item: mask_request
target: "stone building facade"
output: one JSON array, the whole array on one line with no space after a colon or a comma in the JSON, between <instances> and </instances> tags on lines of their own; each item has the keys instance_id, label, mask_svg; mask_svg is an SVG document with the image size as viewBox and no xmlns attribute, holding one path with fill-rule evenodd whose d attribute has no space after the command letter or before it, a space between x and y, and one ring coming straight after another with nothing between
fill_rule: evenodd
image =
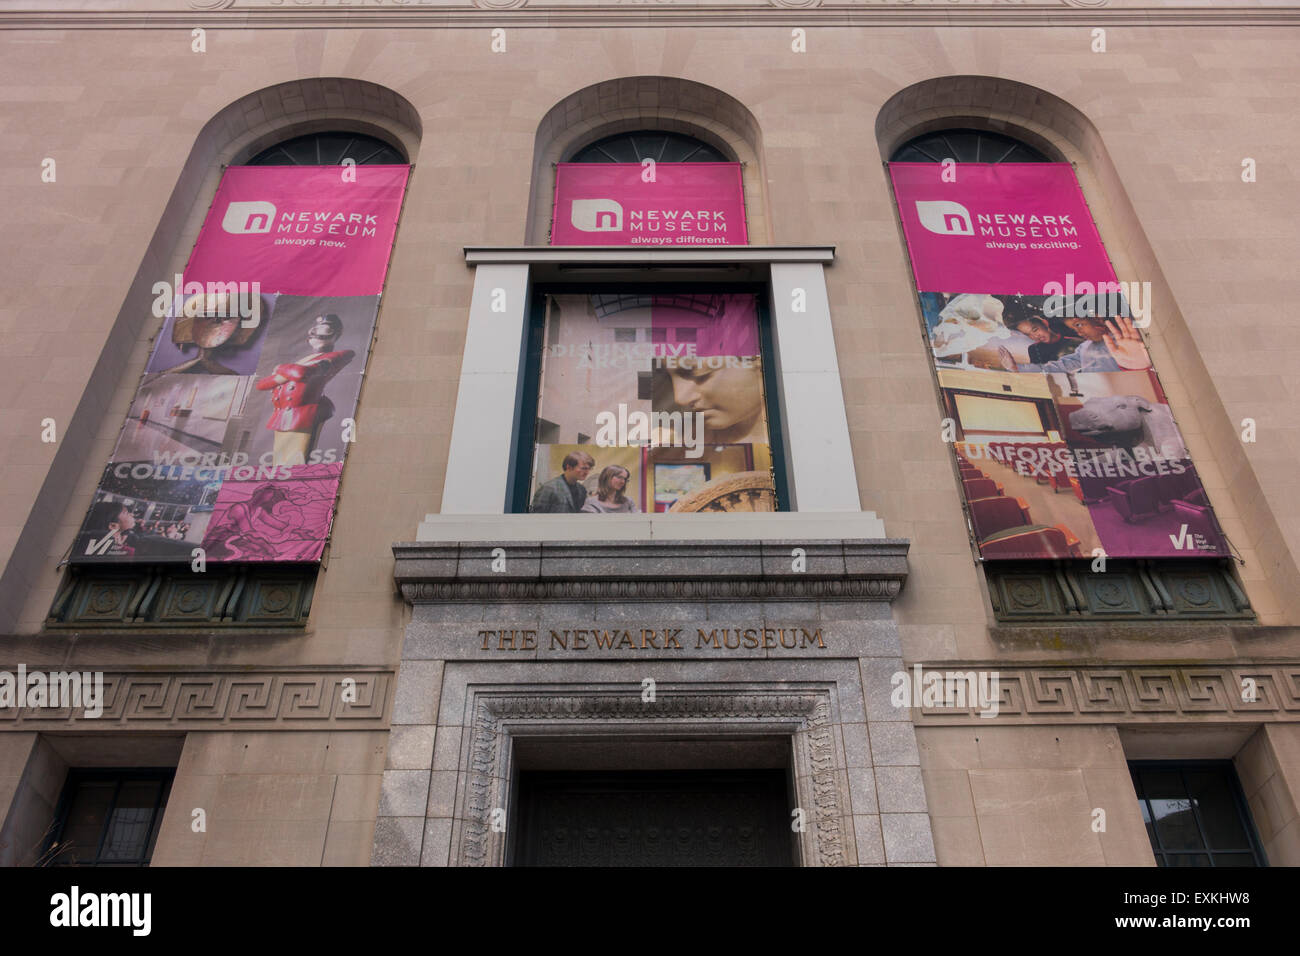
<instances>
[{"instance_id":1,"label":"stone building facade","mask_svg":"<svg viewBox=\"0 0 1300 956\"><path fill-rule=\"evenodd\" d=\"M783 780L789 862L805 865L1153 865L1162 849L1148 838L1144 773L1224 773L1238 791L1257 863L1300 864L1300 526L1294 332L1295 268L1295 42L1300 6L1115 0L735 4L188 0L36 1L0 12L5 254L0 264L0 390L7 413L0 523L0 670L103 672L104 714L92 719L72 708L0 706L0 862L21 866L47 859L77 781L148 771L162 778L148 850L151 865L492 865L539 860L540 788L562 775L701 774L709 801L746 774ZM65 562L158 333L150 288L183 269L223 172L280 142L334 130L383 140L412 165L329 548L319 569L75 579ZM1118 276L1151 283L1154 312L1146 343L1236 562L1095 571L1067 560L996 575L977 560L948 443L886 163L915 136L951 128L1002 133L1074 168ZM593 531L547 515L507 514L531 293L567 281L666 283L673 278L752 285L767 296L788 489L780 513L614 516ZM602 138L646 129L689 135L743 166L749 246L651 251L548 246L555 165ZM997 674L1000 708L896 705L896 676L916 669ZM711 859L707 820L685 838L690 859ZM618 858L666 861L641 833ZM790 309L791 289L807 293L807 311Z\"/></svg>"}]
</instances>

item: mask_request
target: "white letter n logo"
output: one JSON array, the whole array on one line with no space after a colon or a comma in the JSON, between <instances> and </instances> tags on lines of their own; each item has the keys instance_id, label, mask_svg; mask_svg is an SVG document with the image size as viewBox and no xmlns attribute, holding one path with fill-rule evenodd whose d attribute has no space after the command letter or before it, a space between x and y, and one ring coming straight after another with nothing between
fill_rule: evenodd
<instances>
[{"instance_id":1,"label":"white letter n logo","mask_svg":"<svg viewBox=\"0 0 1300 956\"><path fill-rule=\"evenodd\" d=\"M230 202L222 220L223 231L234 234L270 233L276 209L272 203L261 201L250 201L248 202Z\"/></svg>"},{"instance_id":2,"label":"white letter n logo","mask_svg":"<svg viewBox=\"0 0 1300 956\"><path fill-rule=\"evenodd\" d=\"M973 228L968 210L961 204L949 201L916 201L917 212L921 225L931 232L942 235L974 235Z\"/></svg>"},{"instance_id":3,"label":"white letter n logo","mask_svg":"<svg viewBox=\"0 0 1300 956\"><path fill-rule=\"evenodd\" d=\"M590 232L619 231L623 228L623 209L617 201L610 199L574 199L572 203L570 220L573 227L581 231Z\"/></svg>"}]
</instances>

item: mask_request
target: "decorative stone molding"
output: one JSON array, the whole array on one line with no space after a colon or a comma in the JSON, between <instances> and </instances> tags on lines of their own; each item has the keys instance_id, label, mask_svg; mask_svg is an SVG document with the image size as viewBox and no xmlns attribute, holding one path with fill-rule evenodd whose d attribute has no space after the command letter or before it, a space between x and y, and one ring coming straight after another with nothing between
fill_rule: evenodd
<instances>
[{"instance_id":1,"label":"decorative stone molding","mask_svg":"<svg viewBox=\"0 0 1300 956\"><path fill-rule=\"evenodd\" d=\"M1181 559L1128 561L1110 560L1105 571L1092 571L1092 562L1086 560L1045 562L984 563L984 570L995 615L1001 622L1133 620L1253 620L1255 616L1227 561Z\"/></svg>"},{"instance_id":2,"label":"decorative stone molding","mask_svg":"<svg viewBox=\"0 0 1300 956\"><path fill-rule=\"evenodd\" d=\"M492 602L599 600L659 600L680 601L786 599L842 599L891 600L901 591L902 581L882 580L845 581L631 581L588 580L484 583L466 582L402 584L401 593L409 603Z\"/></svg>"},{"instance_id":3,"label":"decorative stone molding","mask_svg":"<svg viewBox=\"0 0 1300 956\"><path fill-rule=\"evenodd\" d=\"M396 557L395 580L408 603L573 601L578 600L703 602L713 600L797 599L891 601L901 592L907 576L907 543L893 540L863 541L653 541L523 542L435 544L399 543L392 546ZM793 551L803 551L797 571Z\"/></svg>"},{"instance_id":4,"label":"decorative stone molding","mask_svg":"<svg viewBox=\"0 0 1300 956\"><path fill-rule=\"evenodd\" d=\"M118 568L68 567L45 623L49 629L219 627L259 628L286 626L301 628L308 620L319 566L213 567L201 574L193 573L187 564Z\"/></svg>"},{"instance_id":5,"label":"decorative stone molding","mask_svg":"<svg viewBox=\"0 0 1300 956\"><path fill-rule=\"evenodd\" d=\"M270 671L120 672L103 674L103 714L98 717L86 717L82 707L0 707L0 729L49 731L75 728L78 732L122 730L125 723L130 730L213 729L223 726L244 729L387 729L387 702L395 672L362 668L339 669L326 672L283 670ZM94 674L93 668L82 666L77 671Z\"/></svg>"},{"instance_id":6,"label":"decorative stone molding","mask_svg":"<svg viewBox=\"0 0 1300 956\"><path fill-rule=\"evenodd\" d=\"M468 750L469 770L463 791L464 809L454 859L458 866L501 865L505 859L504 839L490 826L493 810L507 805L511 768L510 737L532 733L571 733L596 730L601 734L682 732L708 725L711 731L783 732L795 736L796 785L801 805L813 808L803 844L804 865L844 866L847 856L841 821L847 804L837 773L840 767L832 731L832 706L829 691L797 692L663 691L652 708L644 705L639 694L565 691L553 695L493 693L476 694Z\"/></svg>"},{"instance_id":7,"label":"decorative stone molding","mask_svg":"<svg viewBox=\"0 0 1300 956\"><path fill-rule=\"evenodd\" d=\"M1154 665L1107 667L1028 667L965 662L920 665L922 673L985 672L998 676L997 717L981 717L978 707L921 707L912 709L917 726L968 724L974 725L1068 723L1099 724L1217 722L1226 719L1276 722L1300 720L1300 665L1293 663L1209 663L1192 666Z\"/></svg>"}]
</instances>

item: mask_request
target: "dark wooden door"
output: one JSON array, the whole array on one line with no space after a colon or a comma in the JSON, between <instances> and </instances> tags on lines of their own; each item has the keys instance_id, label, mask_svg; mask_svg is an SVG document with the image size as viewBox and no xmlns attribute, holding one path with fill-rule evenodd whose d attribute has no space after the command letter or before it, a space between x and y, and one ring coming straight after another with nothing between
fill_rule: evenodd
<instances>
[{"instance_id":1,"label":"dark wooden door","mask_svg":"<svg viewBox=\"0 0 1300 956\"><path fill-rule=\"evenodd\" d=\"M785 772L778 770L746 771L526 772L520 774L514 863L527 866L794 866L795 852Z\"/></svg>"}]
</instances>

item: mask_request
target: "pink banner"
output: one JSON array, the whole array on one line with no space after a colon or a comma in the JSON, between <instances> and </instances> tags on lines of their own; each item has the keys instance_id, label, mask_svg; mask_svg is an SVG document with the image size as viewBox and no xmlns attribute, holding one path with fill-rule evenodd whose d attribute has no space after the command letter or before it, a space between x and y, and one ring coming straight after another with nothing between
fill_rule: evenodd
<instances>
[{"instance_id":1,"label":"pink banner","mask_svg":"<svg viewBox=\"0 0 1300 956\"><path fill-rule=\"evenodd\" d=\"M890 167L919 293L922 316L936 370L972 534L984 560L1228 556L1229 550L1152 365L1141 334L1153 308L1148 283L1118 283L1074 174L1069 164L899 164Z\"/></svg>"},{"instance_id":2,"label":"pink banner","mask_svg":"<svg viewBox=\"0 0 1300 956\"><path fill-rule=\"evenodd\" d=\"M551 241L555 245L632 245L653 246L744 245L747 241L741 165L737 163L660 163L648 168L635 164L558 164Z\"/></svg>"},{"instance_id":3,"label":"pink banner","mask_svg":"<svg viewBox=\"0 0 1300 956\"><path fill-rule=\"evenodd\" d=\"M978 289L991 293L1046 295L1049 283L1086 282L1113 282L1115 276L1070 164L960 164L948 167L929 163L894 163L890 169L919 292Z\"/></svg>"},{"instance_id":4,"label":"pink banner","mask_svg":"<svg viewBox=\"0 0 1300 956\"><path fill-rule=\"evenodd\" d=\"M73 562L120 563L189 563L200 555L213 562L303 562L320 560L330 529L342 468L351 444L360 390L409 166L233 167L226 171L184 275L186 288L159 296L154 305L164 322L115 448L73 549Z\"/></svg>"},{"instance_id":5,"label":"pink banner","mask_svg":"<svg viewBox=\"0 0 1300 956\"><path fill-rule=\"evenodd\" d=\"M409 170L409 166L295 167L252 166L227 168L184 275L186 282L260 282L262 292L325 296L373 295L381 291Z\"/></svg>"}]
</instances>

